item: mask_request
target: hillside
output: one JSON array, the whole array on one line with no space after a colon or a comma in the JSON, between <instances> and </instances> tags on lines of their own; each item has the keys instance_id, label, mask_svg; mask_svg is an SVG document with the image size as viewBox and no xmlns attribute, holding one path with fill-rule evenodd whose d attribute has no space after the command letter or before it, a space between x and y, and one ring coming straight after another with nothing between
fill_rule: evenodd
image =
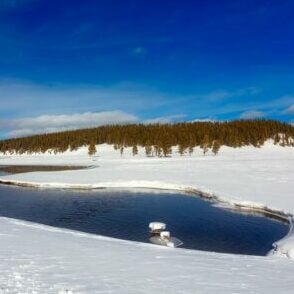
<instances>
[{"instance_id":1,"label":"hillside","mask_svg":"<svg viewBox=\"0 0 294 294\"><path fill-rule=\"evenodd\" d=\"M132 147L133 155L137 154L138 146L144 147L147 156L167 156L171 154L172 146L178 146L179 153L182 154L186 151L192 153L195 147L200 146L205 154L210 147L216 155L221 146L238 147L252 145L256 147L260 147L269 139L273 139L275 143L284 146L293 146L294 130L293 126L282 122L270 120L235 120L237 121L217 122L201 122L169 124L151 124L147 125L141 124L117 125L104 126L95 128L60 132L56 133L37 135L27 137L4 140L0 141L0 152L13 154L34 153L44 153L48 151L55 153L62 153L69 149L73 151L83 146L89 146L89 150L93 151L93 145L106 143L113 145L115 149L123 153L125 147Z\"/></svg>"}]
</instances>

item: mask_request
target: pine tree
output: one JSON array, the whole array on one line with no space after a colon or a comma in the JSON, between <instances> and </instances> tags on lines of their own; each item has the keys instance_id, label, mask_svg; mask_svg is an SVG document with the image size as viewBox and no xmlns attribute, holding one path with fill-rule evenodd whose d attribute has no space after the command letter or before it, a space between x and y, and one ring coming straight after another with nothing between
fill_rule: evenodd
<instances>
[{"instance_id":1,"label":"pine tree","mask_svg":"<svg viewBox=\"0 0 294 294\"><path fill-rule=\"evenodd\" d=\"M132 148L132 152L133 156L137 155L138 154L138 150L137 145L134 145Z\"/></svg>"},{"instance_id":2,"label":"pine tree","mask_svg":"<svg viewBox=\"0 0 294 294\"><path fill-rule=\"evenodd\" d=\"M151 157L152 155L152 146L148 145L146 145L145 148L145 153L147 157Z\"/></svg>"},{"instance_id":3,"label":"pine tree","mask_svg":"<svg viewBox=\"0 0 294 294\"><path fill-rule=\"evenodd\" d=\"M91 142L88 147L88 155L91 156L95 155L97 151L96 148L95 143Z\"/></svg>"},{"instance_id":4,"label":"pine tree","mask_svg":"<svg viewBox=\"0 0 294 294\"><path fill-rule=\"evenodd\" d=\"M189 146L189 151L188 151L190 156L191 156L194 150L195 149L191 146Z\"/></svg>"},{"instance_id":5,"label":"pine tree","mask_svg":"<svg viewBox=\"0 0 294 294\"><path fill-rule=\"evenodd\" d=\"M216 140L213 142L212 151L214 154L214 155L218 155L217 154L221 146L218 140Z\"/></svg>"},{"instance_id":6,"label":"pine tree","mask_svg":"<svg viewBox=\"0 0 294 294\"><path fill-rule=\"evenodd\" d=\"M171 155L172 151L172 150L171 146L169 146L165 145L162 149L164 157L169 157Z\"/></svg>"},{"instance_id":7,"label":"pine tree","mask_svg":"<svg viewBox=\"0 0 294 294\"><path fill-rule=\"evenodd\" d=\"M280 138L279 134L276 134L274 137L274 143L275 145L279 143L280 142Z\"/></svg>"},{"instance_id":8,"label":"pine tree","mask_svg":"<svg viewBox=\"0 0 294 294\"><path fill-rule=\"evenodd\" d=\"M209 147L209 138L207 134L205 134L200 145L200 148L204 149L203 150L203 154L206 155L207 151L208 153Z\"/></svg>"},{"instance_id":9,"label":"pine tree","mask_svg":"<svg viewBox=\"0 0 294 294\"><path fill-rule=\"evenodd\" d=\"M124 151L124 147L122 145L120 148L120 154L122 158L122 156Z\"/></svg>"},{"instance_id":10,"label":"pine tree","mask_svg":"<svg viewBox=\"0 0 294 294\"><path fill-rule=\"evenodd\" d=\"M183 155L185 151L185 147L181 144L179 144L178 149L178 154L179 152L180 156L184 156Z\"/></svg>"},{"instance_id":11,"label":"pine tree","mask_svg":"<svg viewBox=\"0 0 294 294\"><path fill-rule=\"evenodd\" d=\"M160 146L156 145L154 147L156 156L159 157L163 156L162 155L162 148Z\"/></svg>"}]
</instances>

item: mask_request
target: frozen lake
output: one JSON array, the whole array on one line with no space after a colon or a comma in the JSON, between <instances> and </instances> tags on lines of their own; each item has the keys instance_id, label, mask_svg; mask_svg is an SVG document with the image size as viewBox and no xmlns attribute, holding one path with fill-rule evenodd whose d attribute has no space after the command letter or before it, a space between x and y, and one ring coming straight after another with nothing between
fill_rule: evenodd
<instances>
[{"instance_id":1,"label":"frozen lake","mask_svg":"<svg viewBox=\"0 0 294 294\"><path fill-rule=\"evenodd\" d=\"M0 185L0 216L14 218L59 227L117 238L145 242L149 242L148 225L150 221L158 221L165 222L172 236L179 238L184 242L183 248L220 252L256 255L265 255L272 247L272 243L278 240L287 234L288 228L287 224L257 214L243 214L215 207L212 202L206 201L198 197L169 191L133 190L119 190L113 189L88 191L41 189L31 189Z\"/></svg>"}]
</instances>

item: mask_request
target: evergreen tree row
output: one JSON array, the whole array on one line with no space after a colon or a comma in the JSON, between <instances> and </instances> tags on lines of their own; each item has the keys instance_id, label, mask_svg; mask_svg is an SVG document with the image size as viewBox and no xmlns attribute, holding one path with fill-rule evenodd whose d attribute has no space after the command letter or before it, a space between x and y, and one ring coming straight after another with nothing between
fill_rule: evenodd
<instances>
[{"instance_id":1,"label":"evergreen tree row","mask_svg":"<svg viewBox=\"0 0 294 294\"><path fill-rule=\"evenodd\" d=\"M4 140L0 141L0 152L5 153L15 153L19 154L28 153L44 153L48 151L56 153L63 152L69 149L72 151L77 149L82 146L91 146L92 150L89 152L93 153L93 145L106 143L114 145L114 148L122 153L125 147L131 147L135 156L138 152L138 146L144 147L147 156L168 156L171 152L172 146L178 146L178 150L180 154L187 152L192 153L194 147L200 146L205 154L210 149L216 154L221 146L239 147L248 145L252 145L258 147L262 146L266 140L273 139L275 143L284 146L294 146L294 128L292 125L272 120L235 120L237 121L219 122L201 122L169 124L152 124L148 125L142 124L116 125L103 126L95 128L61 132L48 134L36 135L28 137Z\"/></svg>"}]
</instances>

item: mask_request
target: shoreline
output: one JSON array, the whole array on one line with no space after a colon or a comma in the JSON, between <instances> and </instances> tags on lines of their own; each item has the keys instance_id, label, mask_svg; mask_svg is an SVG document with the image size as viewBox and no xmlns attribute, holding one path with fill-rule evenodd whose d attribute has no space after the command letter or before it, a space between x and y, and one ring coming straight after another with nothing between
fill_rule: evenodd
<instances>
[{"instance_id":1,"label":"shoreline","mask_svg":"<svg viewBox=\"0 0 294 294\"><path fill-rule=\"evenodd\" d=\"M289 249L287 244L291 242L291 239L294 238L294 218L292 214L270 208L264 205L249 203L246 204L234 201L224 199L224 197L219 197L213 193L204 192L196 188L179 186L175 185L172 187L165 183L158 183L153 186L149 181L149 185L129 185L127 182L118 184L114 182L109 182L108 185L94 184L86 184L50 183L41 183L21 181L6 180L0 177L0 184L9 186L30 188L62 189L91 191L101 189L143 189L176 191L184 193L188 195L200 197L205 200L213 201L219 204L225 204L224 209L229 208L236 211L247 211L259 214L269 218L284 222L288 224L289 230L286 236L272 244L273 248L267 255L280 255L285 256L290 259L293 259L293 250L290 243L290 249ZM165 187L163 188L158 186L158 184Z\"/></svg>"},{"instance_id":2,"label":"shoreline","mask_svg":"<svg viewBox=\"0 0 294 294\"><path fill-rule=\"evenodd\" d=\"M127 186L128 182L126 182L122 185L116 185L116 182L109 182L110 185L90 184L80 184L58 183L42 183L23 181L6 180L0 177L0 184L10 186L32 188L42 188L57 189L80 190L86 190L109 189L113 188L118 189L144 189L159 190L179 191L184 193L193 195L209 200L214 201L220 204L224 204L228 205L233 209L243 211L250 211L259 213L265 215L273 216L273 217L285 222L289 223L289 219L294 219L293 215L276 209L272 209L264 205L256 204L252 203L244 204L245 203L225 199L214 194L215 193L204 192L196 188L190 187L185 187L174 185L174 187L168 187L169 184L163 183L158 183L165 187L163 188L159 187L155 185L153 186L144 186L140 185L136 186L132 185Z\"/></svg>"},{"instance_id":3,"label":"shoreline","mask_svg":"<svg viewBox=\"0 0 294 294\"><path fill-rule=\"evenodd\" d=\"M5 165L60 165L93 166L90 168L81 170L52 172L36 172L14 175L6 175L0 176L0 184L10 185L31 188L52 188L90 190L108 188L141 188L180 191L184 193L193 194L212 201L226 209L234 209L235 211L257 213L286 222L291 226L286 239L284 238L272 245L277 247L277 252L294 260L294 234L291 228L293 222L294 208L293 188L294 154L291 148L275 146L269 142L259 149L253 147L231 148L223 148L221 153L216 156L203 156L196 153L190 156L181 156L175 151L173 158L146 158L143 148L139 148L139 154L134 157L131 149L126 149L122 157L113 151L113 146L107 145L98 145L99 160L94 162L88 155L86 147L73 152L68 151L63 154L52 155L48 154L39 154L14 156L0 162Z\"/></svg>"}]
</instances>

